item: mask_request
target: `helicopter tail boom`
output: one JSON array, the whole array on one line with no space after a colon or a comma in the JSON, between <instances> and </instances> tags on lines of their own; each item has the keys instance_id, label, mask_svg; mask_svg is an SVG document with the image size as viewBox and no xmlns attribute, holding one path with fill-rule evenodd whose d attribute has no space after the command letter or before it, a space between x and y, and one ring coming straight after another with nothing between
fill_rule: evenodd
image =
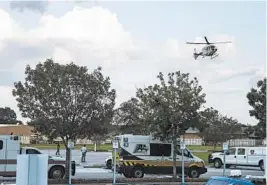
<instances>
[{"instance_id":1,"label":"helicopter tail boom","mask_svg":"<svg viewBox=\"0 0 267 185\"><path fill-rule=\"evenodd\" d=\"M201 52L199 53L196 52L196 49L194 49L194 52L193 54L195 61L198 57L199 56L202 54Z\"/></svg>"}]
</instances>

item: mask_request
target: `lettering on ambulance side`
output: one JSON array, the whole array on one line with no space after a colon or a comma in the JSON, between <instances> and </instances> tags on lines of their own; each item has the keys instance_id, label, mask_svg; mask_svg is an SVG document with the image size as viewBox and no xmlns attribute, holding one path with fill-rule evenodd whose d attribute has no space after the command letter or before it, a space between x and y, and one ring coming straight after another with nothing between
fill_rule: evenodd
<instances>
[{"instance_id":1,"label":"lettering on ambulance side","mask_svg":"<svg viewBox=\"0 0 267 185\"><path fill-rule=\"evenodd\" d=\"M148 146L145 144L137 144L133 152L134 153L136 153L147 154L148 150Z\"/></svg>"}]
</instances>

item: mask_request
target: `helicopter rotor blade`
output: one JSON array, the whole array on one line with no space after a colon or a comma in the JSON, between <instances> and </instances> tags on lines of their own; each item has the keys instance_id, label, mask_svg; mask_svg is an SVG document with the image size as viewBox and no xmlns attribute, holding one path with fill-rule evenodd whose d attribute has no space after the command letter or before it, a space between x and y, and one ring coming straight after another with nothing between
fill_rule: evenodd
<instances>
[{"instance_id":1,"label":"helicopter rotor blade","mask_svg":"<svg viewBox=\"0 0 267 185\"><path fill-rule=\"evenodd\" d=\"M208 45L211 44L211 42L210 44L206 36L204 36L205 40Z\"/></svg>"},{"instance_id":2,"label":"helicopter rotor blade","mask_svg":"<svg viewBox=\"0 0 267 185\"><path fill-rule=\"evenodd\" d=\"M232 43L231 41L226 41L224 42L215 42L210 44L219 44Z\"/></svg>"},{"instance_id":3,"label":"helicopter rotor blade","mask_svg":"<svg viewBox=\"0 0 267 185\"><path fill-rule=\"evenodd\" d=\"M198 43L190 42L186 42L186 44L208 44L206 43Z\"/></svg>"}]
</instances>

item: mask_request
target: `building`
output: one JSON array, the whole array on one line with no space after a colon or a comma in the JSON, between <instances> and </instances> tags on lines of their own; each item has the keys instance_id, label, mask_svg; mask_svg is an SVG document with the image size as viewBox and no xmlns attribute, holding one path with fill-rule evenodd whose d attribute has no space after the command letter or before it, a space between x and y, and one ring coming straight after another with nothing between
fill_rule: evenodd
<instances>
[{"instance_id":1,"label":"building","mask_svg":"<svg viewBox=\"0 0 267 185\"><path fill-rule=\"evenodd\" d=\"M24 144L30 144L32 138L36 137L36 135L33 131L33 127L26 125L1 125L0 123L0 135L10 135L12 132L14 135L18 135L21 136L21 143Z\"/></svg>"},{"instance_id":2,"label":"building","mask_svg":"<svg viewBox=\"0 0 267 185\"><path fill-rule=\"evenodd\" d=\"M183 142L187 145L202 145L203 141L202 137L200 136L200 132L197 128L191 127L187 129L184 135L182 135L181 134L180 139L185 141Z\"/></svg>"}]
</instances>

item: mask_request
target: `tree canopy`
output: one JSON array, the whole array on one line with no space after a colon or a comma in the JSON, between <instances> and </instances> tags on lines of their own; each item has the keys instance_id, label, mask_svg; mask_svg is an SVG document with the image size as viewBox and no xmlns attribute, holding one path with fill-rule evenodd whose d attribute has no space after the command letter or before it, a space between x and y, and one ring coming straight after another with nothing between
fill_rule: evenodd
<instances>
[{"instance_id":1,"label":"tree canopy","mask_svg":"<svg viewBox=\"0 0 267 185\"><path fill-rule=\"evenodd\" d=\"M67 150L67 165L68 163L69 155L67 147L67 144L69 140L75 141L77 139L89 138L96 133L103 133L107 132L106 125L109 124L112 118L116 94L115 90L110 88L110 80L108 77L104 77L100 67L89 73L87 68L83 66L78 66L73 63L63 65L56 63L51 59L47 59L44 63L40 63L33 69L28 65L25 71L26 77L24 83L20 81L14 83L15 88L14 88L13 92L23 117L30 118L31 122L28 124L35 127L36 130L44 135L56 137L61 137Z\"/></svg>"},{"instance_id":2,"label":"tree canopy","mask_svg":"<svg viewBox=\"0 0 267 185\"><path fill-rule=\"evenodd\" d=\"M150 134L148 130L148 124L144 121L146 121L144 118L146 109L141 105L139 99L135 98L131 98L131 99L127 101L120 104L120 107L115 110L114 117L113 122L114 120L114 124L118 125L119 129L120 132L124 134L142 134L147 135L145 134Z\"/></svg>"},{"instance_id":3,"label":"tree canopy","mask_svg":"<svg viewBox=\"0 0 267 185\"><path fill-rule=\"evenodd\" d=\"M175 140L177 139L177 135L181 132L181 128L188 127L188 123L192 121L196 121L198 118L198 112L201 107L205 102L205 95L202 91L202 87L198 83L197 77L190 81L188 73L182 73L178 70L177 72L168 74L168 78L166 81L163 74L159 72L158 78L160 81L160 85L156 84L143 89L138 89L137 93L137 97L141 102L143 104L150 108L149 121L151 126L150 130L154 133L154 136L162 139Z\"/></svg>"},{"instance_id":4,"label":"tree canopy","mask_svg":"<svg viewBox=\"0 0 267 185\"><path fill-rule=\"evenodd\" d=\"M215 148L218 143L220 143L225 142L230 139L236 138L240 133L241 129L241 125L237 120L230 117L224 116L217 110L212 107L206 109L200 113L201 121L202 124L199 124L204 128L202 133L205 143L207 143L212 144Z\"/></svg>"},{"instance_id":5,"label":"tree canopy","mask_svg":"<svg viewBox=\"0 0 267 185\"><path fill-rule=\"evenodd\" d=\"M259 80L257 83L257 87L255 88L251 88L250 92L247 93L247 97L249 105L253 108L250 111L249 109L249 113L251 117L255 117L258 121L257 127L255 128L256 132L256 134L262 138L262 139L266 137L266 78L262 79L264 80Z\"/></svg>"},{"instance_id":6,"label":"tree canopy","mask_svg":"<svg viewBox=\"0 0 267 185\"><path fill-rule=\"evenodd\" d=\"M140 102L140 106L147 108L146 113L143 117L144 121L148 126L149 130L154 137L159 138L163 140L169 140L173 142L174 148L173 158L174 162L173 171L173 176L176 177L176 161L177 141L179 138L179 134L184 131L188 125L198 119L198 112L201 107L205 102L205 95L202 91L202 87L198 83L197 77L190 80L188 73L182 73L178 71L174 73L169 73L166 80L161 72L157 77L161 84L155 84L144 89L138 88L136 95Z\"/></svg>"},{"instance_id":7,"label":"tree canopy","mask_svg":"<svg viewBox=\"0 0 267 185\"><path fill-rule=\"evenodd\" d=\"M21 122L17 120L17 116L14 110L9 107L1 107L0 110L0 124L14 124L21 123Z\"/></svg>"}]
</instances>

